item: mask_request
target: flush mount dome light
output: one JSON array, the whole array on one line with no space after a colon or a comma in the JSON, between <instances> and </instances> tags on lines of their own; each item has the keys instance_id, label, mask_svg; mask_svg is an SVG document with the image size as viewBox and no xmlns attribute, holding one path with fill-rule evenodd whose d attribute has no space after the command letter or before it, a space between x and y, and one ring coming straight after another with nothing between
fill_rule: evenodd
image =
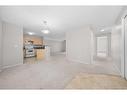
<instances>
[{"instance_id":1,"label":"flush mount dome light","mask_svg":"<svg viewBox=\"0 0 127 95\"><path fill-rule=\"evenodd\" d=\"M45 34L49 34L50 33L49 29L47 25L47 21L43 21L43 29L40 31Z\"/></svg>"},{"instance_id":2,"label":"flush mount dome light","mask_svg":"<svg viewBox=\"0 0 127 95\"><path fill-rule=\"evenodd\" d=\"M45 34L49 34L51 32L48 30L42 30L41 32Z\"/></svg>"},{"instance_id":3,"label":"flush mount dome light","mask_svg":"<svg viewBox=\"0 0 127 95\"><path fill-rule=\"evenodd\" d=\"M102 29L101 32L104 32L104 29Z\"/></svg>"},{"instance_id":4,"label":"flush mount dome light","mask_svg":"<svg viewBox=\"0 0 127 95\"><path fill-rule=\"evenodd\" d=\"M32 32L28 32L29 35L33 35L35 33Z\"/></svg>"}]
</instances>

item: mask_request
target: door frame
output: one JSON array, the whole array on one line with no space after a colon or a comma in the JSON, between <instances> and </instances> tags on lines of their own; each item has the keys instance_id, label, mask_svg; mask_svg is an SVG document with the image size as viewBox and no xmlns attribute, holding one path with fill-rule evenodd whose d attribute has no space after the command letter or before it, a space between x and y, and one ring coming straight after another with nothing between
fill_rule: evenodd
<instances>
[{"instance_id":1,"label":"door frame","mask_svg":"<svg viewBox=\"0 0 127 95\"><path fill-rule=\"evenodd\" d=\"M96 54L97 52L96 56L98 56L98 38L101 37L106 37L107 38L106 41L107 46L106 49L106 58L108 56L109 50L108 52L109 48L108 50L109 45L108 40L108 36L106 35L100 35L102 36L97 36L96 39L97 39L96 42L97 46L96 44Z\"/></svg>"},{"instance_id":2,"label":"door frame","mask_svg":"<svg viewBox=\"0 0 127 95\"><path fill-rule=\"evenodd\" d=\"M122 24L122 31L121 44L121 76L126 79L127 79L127 67L126 69L127 61L126 59L127 53L126 51L127 51L126 47L127 49L127 45L126 42L127 44L126 39L127 39L126 36L127 36L125 30L125 18L127 18L127 13L121 18Z\"/></svg>"},{"instance_id":3,"label":"door frame","mask_svg":"<svg viewBox=\"0 0 127 95\"><path fill-rule=\"evenodd\" d=\"M107 49L106 53L107 57L110 57L111 55L111 32L107 32L109 33L100 33L95 35L94 42L95 43L94 46L95 47L94 54L95 59L97 56L97 37L101 37L106 36L107 38Z\"/></svg>"}]
</instances>

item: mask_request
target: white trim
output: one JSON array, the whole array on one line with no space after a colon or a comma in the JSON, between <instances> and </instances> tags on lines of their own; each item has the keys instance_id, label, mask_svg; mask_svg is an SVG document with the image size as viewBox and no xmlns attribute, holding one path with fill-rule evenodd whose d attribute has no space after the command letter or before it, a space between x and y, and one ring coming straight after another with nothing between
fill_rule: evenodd
<instances>
[{"instance_id":1,"label":"white trim","mask_svg":"<svg viewBox=\"0 0 127 95\"><path fill-rule=\"evenodd\" d=\"M10 65L4 66L3 65L2 70L12 67L24 64L22 63L18 63L20 64Z\"/></svg>"},{"instance_id":2,"label":"white trim","mask_svg":"<svg viewBox=\"0 0 127 95\"><path fill-rule=\"evenodd\" d=\"M90 64L93 64L94 50L94 35L92 31L91 34L91 51L90 52L91 56L90 54L91 60Z\"/></svg>"},{"instance_id":3,"label":"white trim","mask_svg":"<svg viewBox=\"0 0 127 95\"><path fill-rule=\"evenodd\" d=\"M1 59L0 64L0 73L2 71L3 59L3 22L0 18L1 28L1 36L0 41L1 39L0 43L1 47L0 53L1 52L0 56L1 55L0 61Z\"/></svg>"},{"instance_id":4,"label":"white trim","mask_svg":"<svg viewBox=\"0 0 127 95\"><path fill-rule=\"evenodd\" d=\"M113 67L118 71L121 76L122 76L122 73L116 64L113 62Z\"/></svg>"},{"instance_id":5,"label":"white trim","mask_svg":"<svg viewBox=\"0 0 127 95\"><path fill-rule=\"evenodd\" d=\"M125 21L124 23L124 18L122 18L122 35L121 39L122 37L121 42L121 76L124 77L125 77L125 32L124 28L126 27L124 27Z\"/></svg>"},{"instance_id":6,"label":"white trim","mask_svg":"<svg viewBox=\"0 0 127 95\"><path fill-rule=\"evenodd\" d=\"M86 64L91 64L83 61L70 59L66 57L67 60L73 62Z\"/></svg>"}]
</instances>

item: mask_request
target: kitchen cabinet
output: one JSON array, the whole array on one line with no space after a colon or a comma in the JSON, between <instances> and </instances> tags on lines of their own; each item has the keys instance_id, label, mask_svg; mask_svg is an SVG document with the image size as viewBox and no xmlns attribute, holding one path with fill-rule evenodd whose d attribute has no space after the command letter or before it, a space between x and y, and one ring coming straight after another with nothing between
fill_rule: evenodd
<instances>
[{"instance_id":1,"label":"kitchen cabinet","mask_svg":"<svg viewBox=\"0 0 127 95\"><path fill-rule=\"evenodd\" d=\"M38 36L32 35L25 35L24 33L23 41L24 39L24 44L30 41L32 41L32 44L35 45L43 45L43 38Z\"/></svg>"}]
</instances>

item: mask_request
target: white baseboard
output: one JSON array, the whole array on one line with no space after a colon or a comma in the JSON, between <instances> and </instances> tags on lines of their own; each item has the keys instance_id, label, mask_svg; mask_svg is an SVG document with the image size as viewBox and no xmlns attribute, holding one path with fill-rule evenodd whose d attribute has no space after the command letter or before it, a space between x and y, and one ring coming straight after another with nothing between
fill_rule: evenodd
<instances>
[{"instance_id":1,"label":"white baseboard","mask_svg":"<svg viewBox=\"0 0 127 95\"><path fill-rule=\"evenodd\" d=\"M120 70L117 65L113 62L113 65L115 69L119 72L120 76L122 76L122 74Z\"/></svg>"},{"instance_id":2,"label":"white baseboard","mask_svg":"<svg viewBox=\"0 0 127 95\"><path fill-rule=\"evenodd\" d=\"M83 61L70 59L68 58L66 58L68 61L80 63L87 64L91 64Z\"/></svg>"},{"instance_id":3,"label":"white baseboard","mask_svg":"<svg viewBox=\"0 0 127 95\"><path fill-rule=\"evenodd\" d=\"M24 63L20 63L18 64L11 65L3 66L2 69L4 69L16 66L21 65Z\"/></svg>"}]
</instances>

